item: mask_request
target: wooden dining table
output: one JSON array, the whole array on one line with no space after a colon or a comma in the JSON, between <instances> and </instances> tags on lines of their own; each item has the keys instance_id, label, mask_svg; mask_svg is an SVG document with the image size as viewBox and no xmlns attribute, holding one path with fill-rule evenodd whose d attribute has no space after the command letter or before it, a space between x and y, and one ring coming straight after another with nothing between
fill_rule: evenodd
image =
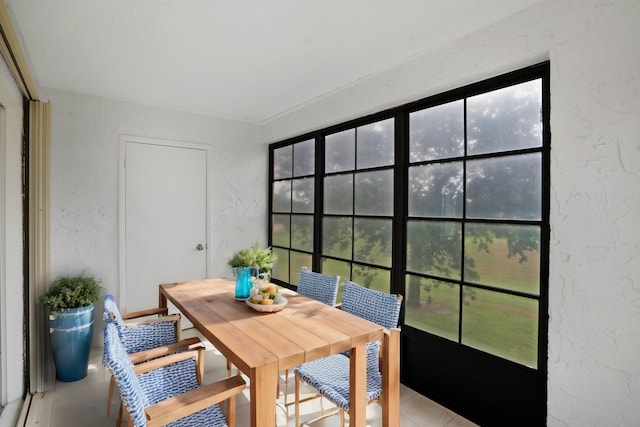
<instances>
[{"instance_id":1,"label":"wooden dining table","mask_svg":"<svg viewBox=\"0 0 640 427\"><path fill-rule=\"evenodd\" d=\"M250 418L252 427L275 426L279 372L318 358L350 350L350 403L349 417L351 426L362 427L366 426L366 343L376 340L381 340L381 370L383 378L383 392L381 400L384 427L396 427L400 425L399 404L399 338L397 333L391 333L379 325L304 296L285 288L278 289L287 300L287 304L282 310L272 313L264 313L256 311L243 302L235 299L235 283L233 279L219 278L159 285L159 307L166 307L168 299L188 318L204 337L250 380Z\"/></svg>"}]
</instances>

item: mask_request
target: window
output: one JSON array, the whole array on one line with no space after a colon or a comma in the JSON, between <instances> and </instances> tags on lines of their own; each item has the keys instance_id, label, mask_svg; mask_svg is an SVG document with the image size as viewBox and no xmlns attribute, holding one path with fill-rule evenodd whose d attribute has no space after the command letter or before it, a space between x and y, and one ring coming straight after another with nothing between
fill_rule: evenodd
<instances>
[{"instance_id":1,"label":"window","mask_svg":"<svg viewBox=\"0 0 640 427\"><path fill-rule=\"evenodd\" d=\"M540 292L542 207L542 79L522 83L418 110L409 114L409 184L407 190L408 206L406 259L407 259L405 324L531 367L537 367L538 317Z\"/></svg>"},{"instance_id":2,"label":"window","mask_svg":"<svg viewBox=\"0 0 640 427\"><path fill-rule=\"evenodd\" d=\"M533 425L544 423L546 415L546 383L549 216L549 63L545 63L504 75L270 146L272 183L270 240L277 258L273 279L282 286L295 286L301 265L382 291L403 294L402 345L403 383L483 424L507 424L516 417Z\"/></svg>"},{"instance_id":3,"label":"window","mask_svg":"<svg viewBox=\"0 0 640 427\"><path fill-rule=\"evenodd\" d=\"M394 120L390 118L327 135L324 144L325 172L323 179L322 247L322 270L325 274L338 275L345 280L351 280L364 286L390 293L390 281L392 238L392 225L394 202Z\"/></svg>"},{"instance_id":4,"label":"window","mask_svg":"<svg viewBox=\"0 0 640 427\"><path fill-rule=\"evenodd\" d=\"M272 221L271 234L271 243L276 260L272 272L273 278L284 282L298 284L299 271L302 266L310 267L312 263L314 218L315 168L315 141L311 139L282 147L273 151L272 170L271 217Z\"/></svg>"}]
</instances>

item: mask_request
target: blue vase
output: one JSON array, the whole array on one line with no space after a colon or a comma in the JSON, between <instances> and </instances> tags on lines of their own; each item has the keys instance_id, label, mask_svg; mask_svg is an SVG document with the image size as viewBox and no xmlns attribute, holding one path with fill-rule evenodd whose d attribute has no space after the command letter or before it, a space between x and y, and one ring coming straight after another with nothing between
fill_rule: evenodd
<instances>
[{"instance_id":1,"label":"blue vase","mask_svg":"<svg viewBox=\"0 0 640 427\"><path fill-rule=\"evenodd\" d=\"M244 300L249 298L250 294L253 284L252 277L257 277L258 271L257 267L245 267L243 268L234 268L233 271L236 282L235 291L235 298L238 300Z\"/></svg>"},{"instance_id":2,"label":"blue vase","mask_svg":"<svg viewBox=\"0 0 640 427\"><path fill-rule=\"evenodd\" d=\"M87 376L88 364L93 331L94 318L93 313L93 303L89 306L80 308L66 309L51 313L49 317L50 331L50 337L56 371L56 378L61 381L69 382L79 380Z\"/></svg>"}]
</instances>

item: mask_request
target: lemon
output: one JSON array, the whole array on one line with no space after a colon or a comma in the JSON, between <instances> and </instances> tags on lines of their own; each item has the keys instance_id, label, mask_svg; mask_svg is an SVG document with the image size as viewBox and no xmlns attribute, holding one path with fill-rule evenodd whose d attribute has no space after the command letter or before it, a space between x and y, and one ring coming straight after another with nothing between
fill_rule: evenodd
<instances>
[{"instance_id":1,"label":"lemon","mask_svg":"<svg viewBox=\"0 0 640 427\"><path fill-rule=\"evenodd\" d=\"M268 285L266 289L269 294L274 295L277 293L277 287L273 284L269 285Z\"/></svg>"}]
</instances>

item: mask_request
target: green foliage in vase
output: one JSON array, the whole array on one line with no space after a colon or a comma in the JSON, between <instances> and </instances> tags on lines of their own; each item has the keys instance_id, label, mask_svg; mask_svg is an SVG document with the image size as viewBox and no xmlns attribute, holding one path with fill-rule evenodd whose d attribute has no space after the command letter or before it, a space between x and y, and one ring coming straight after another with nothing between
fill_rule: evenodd
<instances>
[{"instance_id":1,"label":"green foliage in vase","mask_svg":"<svg viewBox=\"0 0 640 427\"><path fill-rule=\"evenodd\" d=\"M243 249L235 253L229 261L228 265L233 268L254 267L254 266L259 268L260 273L269 273L273 267L273 261L274 261L272 249L269 247L262 249L257 241L251 248Z\"/></svg>"},{"instance_id":2,"label":"green foliage in vase","mask_svg":"<svg viewBox=\"0 0 640 427\"><path fill-rule=\"evenodd\" d=\"M81 276L62 276L53 281L47 293L40 298L40 302L47 305L51 312L74 308L86 307L96 302L100 297L100 289L101 291L100 281L90 276L79 275Z\"/></svg>"}]
</instances>

